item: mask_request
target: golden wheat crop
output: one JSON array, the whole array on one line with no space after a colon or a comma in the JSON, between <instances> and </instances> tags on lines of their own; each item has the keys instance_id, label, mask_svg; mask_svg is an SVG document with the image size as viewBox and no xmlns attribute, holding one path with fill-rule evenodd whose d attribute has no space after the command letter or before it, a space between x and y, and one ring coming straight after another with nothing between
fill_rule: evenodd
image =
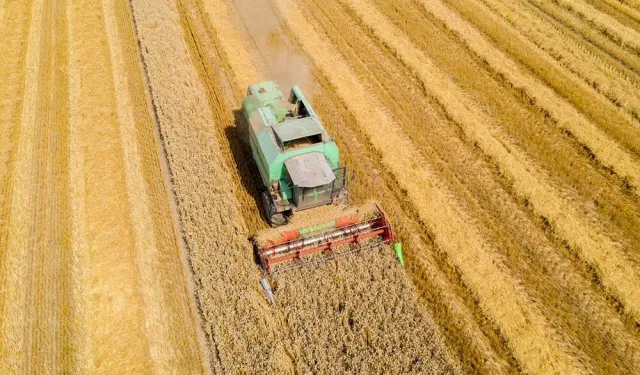
<instances>
[{"instance_id":1,"label":"golden wheat crop","mask_svg":"<svg viewBox=\"0 0 640 375\"><path fill-rule=\"evenodd\" d=\"M640 4L635 0L500 1L422 0L100 0L0 1L0 328L0 373L234 373L243 374L510 373L633 373L640 365L640 230L640 93ZM260 213L260 184L247 142L240 104L249 83L276 78L284 89L299 83L339 146L342 161L350 170L350 207L327 207L296 214L290 221L296 227L358 212L375 200L385 209L404 245L406 268L400 267L390 246L272 277L277 304L270 306L259 284L262 274L249 238L270 239L282 232L268 229Z\"/></svg>"}]
</instances>

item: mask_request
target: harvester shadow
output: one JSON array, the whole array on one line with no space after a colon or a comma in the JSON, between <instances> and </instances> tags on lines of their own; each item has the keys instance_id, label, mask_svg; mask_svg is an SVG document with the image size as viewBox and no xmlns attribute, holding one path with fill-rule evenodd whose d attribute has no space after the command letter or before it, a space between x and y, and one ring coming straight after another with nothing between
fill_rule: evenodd
<instances>
[{"instance_id":1,"label":"harvester shadow","mask_svg":"<svg viewBox=\"0 0 640 375\"><path fill-rule=\"evenodd\" d=\"M262 218L267 222L261 207L261 194L263 189L258 169L253 159L249 142L249 136L248 123L241 108L233 111L234 119L234 125L230 125L225 128L225 135L231 147L231 152L239 174L242 186L245 190L252 198Z\"/></svg>"}]
</instances>

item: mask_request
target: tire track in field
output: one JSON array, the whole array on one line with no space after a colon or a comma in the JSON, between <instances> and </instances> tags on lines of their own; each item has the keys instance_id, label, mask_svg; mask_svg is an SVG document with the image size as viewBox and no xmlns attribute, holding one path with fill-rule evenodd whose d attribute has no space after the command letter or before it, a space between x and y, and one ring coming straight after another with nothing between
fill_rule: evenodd
<instances>
[{"instance_id":1,"label":"tire track in field","mask_svg":"<svg viewBox=\"0 0 640 375\"><path fill-rule=\"evenodd\" d=\"M531 13L527 6L509 3L505 4L498 1L484 0L485 5L508 22L513 29L518 30L518 33L529 40L555 61L558 65L563 67L578 79L584 82L588 87L581 85L583 90L588 92L593 88L607 103L592 101L595 106L596 102L600 107L613 106L628 113L627 120L630 125L640 130L640 97L636 94L640 88L640 84L624 73L597 56L580 44L576 44L574 40L561 32L557 32L553 25ZM529 49L536 49L532 44ZM544 59L551 65L551 60Z\"/></svg>"},{"instance_id":2,"label":"tire track in field","mask_svg":"<svg viewBox=\"0 0 640 375\"><path fill-rule=\"evenodd\" d=\"M622 301L635 320L640 322L640 292L631 286L640 284L636 269L610 239L581 220L573 209L547 181L542 172L538 170L530 159L505 139L499 130L493 126L490 118L480 110L466 94L460 91L456 84L441 72L422 54L415 48L404 34L392 25L379 13L363 5L356 8L357 0L349 2L363 19L363 21L421 77L427 90L438 100L453 119L462 126L468 136L475 140L481 148L499 164L501 168L513 178L515 191L530 201L536 211L548 219L557 232L579 250L582 258L596 268L604 285L609 289L611 293Z\"/></svg>"},{"instance_id":3,"label":"tire track in field","mask_svg":"<svg viewBox=\"0 0 640 375\"><path fill-rule=\"evenodd\" d=\"M356 24L342 20L353 12L333 2L312 3L308 6L307 13L312 13L321 21L316 9L325 14L327 22L322 22L324 29L364 82L378 80L382 81L377 85L374 81L369 91L383 98L382 102L389 108L394 110L394 118L401 123L417 149L438 167L441 179L447 180L451 191L455 191L458 199L464 201L466 210L473 214L482 225L483 231L509 261L510 267L524 282L527 290L538 300L544 303L543 313L559 331L570 336L572 344L584 350L598 372L611 372L619 366L626 368L634 368L633 348L638 349L638 343L626 332L626 328L617 316L616 312L591 284L590 274L580 277L571 263L574 257L571 253L558 256L557 251L544 237L542 231L534 226L498 183L492 181L500 176L493 176L477 162L468 163L479 156L465 152L465 146L451 141L457 134L439 134L434 130L442 125L427 111L421 111L430 105L419 98L423 93L416 93L422 86L413 89L410 77L414 74L404 67L388 62L393 54L383 47L373 48L369 40L364 38L369 33ZM609 340L615 336L616 353L602 346L599 340ZM427 155L434 154L433 147L445 160L440 163ZM412 123L418 117L421 123L429 123L428 130ZM426 32L420 34L433 43L436 38ZM339 30L351 30L348 36L341 35ZM410 108L401 108L403 103L410 103ZM333 24L338 31L333 33ZM608 332L600 337L599 332ZM413 25L406 23L407 29ZM452 127L456 124L443 124ZM543 270L536 273L530 270ZM454 50L449 52L458 55ZM405 119L410 112L410 118Z\"/></svg>"},{"instance_id":4,"label":"tire track in field","mask_svg":"<svg viewBox=\"0 0 640 375\"><path fill-rule=\"evenodd\" d=\"M61 62L63 67L66 55L64 17L60 12L64 5L41 1L33 7L27 61L26 89L22 106L21 127L12 173L11 216L9 223L6 251L8 256L7 278L3 287L7 301L3 308L2 345L12 350L4 362L6 371L11 373L61 371L69 368L68 345L71 322L68 308L70 275L68 265L67 239L69 222L65 219L66 207L66 181L64 174L66 167L66 71L54 68Z\"/></svg>"},{"instance_id":5,"label":"tire track in field","mask_svg":"<svg viewBox=\"0 0 640 375\"><path fill-rule=\"evenodd\" d=\"M17 2L5 10L7 3L3 3L4 18L0 24L0 37L3 41L0 45L0 54L3 58L3 62L0 66L0 74L3 78L3 82L0 86L0 314L4 317L0 321L0 372L7 373L14 371L18 364L15 358L19 355L7 342L6 332L14 327L17 322L11 322L18 316L9 316L8 311L12 311L11 307L19 302L15 290L11 290L11 285L17 272L15 250L8 247L14 188L16 181L15 171L21 135L23 131L22 114L28 83L32 83L30 92L34 92L33 81L27 81L27 77L33 77L33 72L27 76L27 66L37 66L37 45L29 44L30 41L39 41L34 33L39 33L39 19L37 15L33 17L32 1Z\"/></svg>"},{"instance_id":6,"label":"tire track in field","mask_svg":"<svg viewBox=\"0 0 640 375\"><path fill-rule=\"evenodd\" d=\"M406 143L406 139L384 112L369 101L363 87L354 78L349 69L331 47L320 39L294 4L286 1L278 1L278 8L285 18L287 25L302 43L304 50L315 63L325 73L356 118L367 118L367 122L360 122L362 129L382 155L384 164L392 170L416 207L422 219L432 225L438 245L442 247L460 270L463 278L478 297L480 304L502 329L517 355L527 368L541 369L550 367L575 372L581 368L574 360L565 354L544 320L529 302L515 280L503 269L501 261L489 247L473 226L466 224L467 218L452 202L449 196L436 181L430 178L431 174L424 161L409 155L409 148L399 146ZM532 337L537 337L537 344L543 341L547 344L535 348L547 353L533 353L526 349L535 343L528 341ZM488 289L477 278L479 274L494 279L494 285ZM499 301L518 301L510 308L501 307ZM489 289L493 296L497 293L504 296L497 298L488 298ZM358 102L349 101L350 98L359 98ZM439 213L437 218L430 216L435 212ZM523 330L532 332L524 334Z\"/></svg>"}]
</instances>

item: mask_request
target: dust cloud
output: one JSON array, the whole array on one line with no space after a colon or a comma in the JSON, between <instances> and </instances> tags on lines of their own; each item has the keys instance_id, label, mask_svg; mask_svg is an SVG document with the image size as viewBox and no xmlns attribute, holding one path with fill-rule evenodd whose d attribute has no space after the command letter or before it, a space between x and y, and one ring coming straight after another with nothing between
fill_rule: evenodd
<instances>
[{"instance_id":1,"label":"dust cloud","mask_svg":"<svg viewBox=\"0 0 640 375\"><path fill-rule=\"evenodd\" d=\"M299 55L289 43L281 24L282 16L273 8L268 0L235 0L237 14L247 30L260 54L261 62L266 68L260 76L260 80L274 80L278 82L283 92L286 96L293 85L298 85L309 99L316 90L311 71L311 65L303 56Z\"/></svg>"}]
</instances>

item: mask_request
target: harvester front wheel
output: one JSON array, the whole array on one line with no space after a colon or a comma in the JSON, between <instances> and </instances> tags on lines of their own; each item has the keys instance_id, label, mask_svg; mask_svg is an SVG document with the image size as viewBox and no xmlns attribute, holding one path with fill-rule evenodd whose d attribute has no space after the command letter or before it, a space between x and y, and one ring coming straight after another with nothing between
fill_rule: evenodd
<instances>
[{"instance_id":1,"label":"harvester front wheel","mask_svg":"<svg viewBox=\"0 0 640 375\"><path fill-rule=\"evenodd\" d=\"M272 227L275 227L283 225L286 223L286 219L283 213L277 213L276 209L272 199L268 191L263 191L261 196L263 207L264 212L267 220Z\"/></svg>"}]
</instances>

